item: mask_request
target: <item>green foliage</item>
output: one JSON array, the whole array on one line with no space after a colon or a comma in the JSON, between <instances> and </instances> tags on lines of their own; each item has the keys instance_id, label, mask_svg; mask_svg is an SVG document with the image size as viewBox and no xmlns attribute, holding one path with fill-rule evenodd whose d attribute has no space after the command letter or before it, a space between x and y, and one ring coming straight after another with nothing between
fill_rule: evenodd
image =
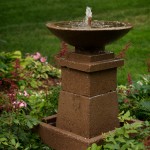
<instances>
[{"instance_id":1,"label":"green foliage","mask_svg":"<svg viewBox=\"0 0 150 150\"><path fill-rule=\"evenodd\" d=\"M103 134L104 139L104 143L98 147L95 143L90 147L86 150L146 150L148 146L144 145L144 140L149 136L150 132L150 123L146 121L147 122L136 122L131 124L125 123L123 127L119 128L117 128L113 131L110 132L106 134Z\"/></svg>"},{"instance_id":2,"label":"green foliage","mask_svg":"<svg viewBox=\"0 0 150 150\"><path fill-rule=\"evenodd\" d=\"M134 118L130 115L130 111L127 111L126 113L123 111L119 114L118 119L121 121L119 122L123 122L123 123L127 121L132 120Z\"/></svg>"},{"instance_id":3,"label":"green foliage","mask_svg":"<svg viewBox=\"0 0 150 150\"><path fill-rule=\"evenodd\" d=\"M60 90L60 86L55 86L57 87L51 87L50 90L45 92L43 91L35 92L37 91L30 91L32 90L28 91L28 92L30 96L26 97L23 95L18 95L18 99L23 100L26 102L27 102L29 110L30 115L31 115L39 119L42 119L40 118L45 117L56 113L57 112L58 102L58 98Z\"/></svg>"},{"instance_id":4,"label":"green foliage","mask_svg":"<svg viewBox=\"0 0 150 150\"><path fill-rule=\"evenodd\" d=\"M0 55L0 80L3 80L3 78L8 78L13 81L18 85L21 90L23 90L28 87L35 88L39 88L37 87L42 86L42 80L52 78L60 78L61 74L61 71L58 69L49 64L47 63L49 62L42 62L39 60L35 60L33 56L35 55L29 55L29 54L24 58L22 58L22 55L20 51L15 51L13 52L1 52Z\"/></svg>"},{"instance_id":5,"label":"green foliage","mask_svg":"<svg viewBox=\"0 0 150 150\"><path fill-rule=\"evenodd\" d=\"M97 146L97 144L93 143L92 146L87 149L88 150L101 150L102 148L102 146Z\"/></svg>"},{"instance_id":6,"label":"green foliage","mask_svg":"<svg viewBox=\"0 0 150 150\"><path fill-rule=\"evenodd\" d=\"M60 77L60 71L49 64L46 61L43 56L40 60L35 60L32 55L28 55L23 59L19 50L14 52L9 52L5 53L5 52L0 53L0 149L5 150L5 149L12 150L30 150L37 149L50 150L50 148L43 144L40 139L38 135L31 130L38 124L40 119L46 116L51 115L57 112L58 98L59 93L60 89L60 86L52 87L53 84L48 83L51 78L54 80L58 80L58 77ZM54 85L58 85L56 81Z\"/></svg>"},{"instance_id":7,"label":"green foliage","mask_svg":"<svg viewBox=\"0 0 150 150\"><path fill-rule=\"evenodd\" d=\"M115 129L115 131L114 132L110 132L107 136L105 133L105 142L103 146L104 149L111 150L113 149L118 150L146 150L146 147L143 142L146 137L149 136L150 130L150 126L149 122L145 121L147 122L136 122L131 124L125 123L123 127Z\"/></svg>"},{"instance_id":8,"label":"green foliage","mask_svg":"<svg viewBox=\"0 0 150 150\"><path fill-rule=\"evenodd\" d=\"M21 59L22 55L21 57L21 52L19 51L16 51L12 52L1 52L0 55L0 73L1 77L7 77L8 76L9 78L10 74L10 73L13 69L13 64L16 59Z\"/></svg>"},{"instance_id":9,"label":"green foliage","mask_svg":"<svg viewBox=\"0 0 150 150\"><path fill-rule=\"evenodd\" d=\"M25 58L24 61L24 65L26 64L25 68L29 71L33 72L32 73L32 77L36 79L48 79L50 77L55 77L59 78L60 76L60 71L61 70L57 69L51 65L46 62L47 63L43 63L37 60L38 61L34 60L31 56L29 56Z\"/></svg>"},{"instance_id":10,"label":"green foliage","mask_svg":"<svg viewBox=\"0 0 150 150\"><path fill-rule=\"evenodd\" d=\"M29 115L26 115L24 111L21 109L15 112L7 112L3 111L0 116L0 149L3 150L7 150L5 149L12 150L20 150L25 149L23 150L40 149L45 149L49 150L49 148L42 144L39 138L35 133L31 132L31 129L40 122L35 118Z\"/></svg>"},{"instance_id":11,"label":"green foliage","mask_svg":"<svg viewBox=\"0 0 150 150\"><path fill-rule=\"evenodd\" d=\"M118 128L117 128L113 131L108 132L110 133L104 133L103 136L104 142L102 145L98 146L95 143L90 147L86 150L92 150L93 147L93 150L134 150L145 150L148 148L146 144L145 145L145 140L149 137L150 131L150 122L146 121L145 122L137 121L132 122L132 124L127 123L130 121L131 121L132 118L129 111L125 112L127 113L122 112L119 114L119 118L122 123L124 123L122 127Z\"/></svg>"}]
</instances>

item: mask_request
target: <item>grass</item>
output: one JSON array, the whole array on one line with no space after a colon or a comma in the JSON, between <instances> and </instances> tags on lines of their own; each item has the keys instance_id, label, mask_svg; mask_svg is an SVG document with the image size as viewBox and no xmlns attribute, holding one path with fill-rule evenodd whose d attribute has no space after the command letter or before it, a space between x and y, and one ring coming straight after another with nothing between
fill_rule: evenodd
<instances>
[{"instance_id":1,"label":"grass","mask_svg":"<svg viewBox=\"0 0 150 150\"><path fill-rule=\"evenodd\" d=\"M134 80L138 79L140 74L144 74L147 73L147 67L146 62L150 55L150 43L149 45L150 37L150 30L149 26L150 22L150 4L148 0L81 0L83 1L75 0L27 0L23 1L17 0L9 0L5 1L1 1L0 4L0 51L6 51L21 50L23 54L28 53L32 53L38 51L47 56L52 63L54 55L59 51L60 47L60 41L47 30L44 24L49 21L74 20L83 19L85 14L85 10L86 6L92 7L93 13L93 18L100 20L113 20L126 21L130 22L134 25L134 29L128 33L125 37L114 43L108 46L107 45L107 49L115 52L116 54L130 41L131 45L127 52L125 62L125 66L119 69L118 76L118 84L122 84L126 82L126 77L129 72Z\"/></svg>"}]
</instances>

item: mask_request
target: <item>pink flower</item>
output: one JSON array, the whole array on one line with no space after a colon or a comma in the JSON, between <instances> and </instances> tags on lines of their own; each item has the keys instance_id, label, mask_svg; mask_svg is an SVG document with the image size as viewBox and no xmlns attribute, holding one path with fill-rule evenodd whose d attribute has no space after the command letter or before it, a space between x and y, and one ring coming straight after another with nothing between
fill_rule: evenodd
<instances>
[{"instance_id":1,"label":"pink flower","mask_svg":"<svg viewBox=\"0 0 150 150\"><path fill-rule=\"evenodd\" d=\"M27 107L27 106L26 102L23 101L19 103L19 107Z\"/></svg>"},{"instance_id":2,"label":"pink flower","mask_svg":"<svg viewBox=\"0 0 150 150\"><path fill-rule=\"evenodd\" d=\"M46 62L47 58L46 60L46 57L41 57L40 60L42 63Z\"/></svg>"},{"instance_id":3,"label":"pink flower","mask_svg":"<svg viewBox=\"0 0 150 150\"><path fill-rule=\"evenodd\" d=\"M16 108L27 107L27 106L26 102L22 101L14 101L13 104L13 108Z\"/></svg>"},{"instance_id":4,"label":"pink flower","mask_svg":"<svg viewBox=\"0 0 150 150\"><path fill-rule=\"evenodd\" d=\"M129 96L131 93L132 92L128 89L127 91L126 89L126 94Z\"/></svg>"},{"instance_id":5,"label":"pink flower","mask_svg":"<svg viewBox=\"0 0 150 150\"><path fill-rule=\"evenodd\" d=\"M28 91L24 91L24 96L26 97L30 95L26 92Z\"/></svg>"},{"instance_id":6,"label":"pink flower","mask_svg":"<svg viewBox=\"0 0 150 150\"><path fill-rule=\"evenodd\" d=\"M36 60L40 59L41 55L39 52L35 52L37 53L34 55L33 54L33 59Z\"/></svg>"},{"instance_id":7,"label":"pink flower","mask_svg":"<svg viewBox=\"0 0 150 150\"><path fill-rule=\"evenodd\" d=\"M129 100L128 99L124 99L124 103L129 103Z\"/></svg>"}]
</instances>

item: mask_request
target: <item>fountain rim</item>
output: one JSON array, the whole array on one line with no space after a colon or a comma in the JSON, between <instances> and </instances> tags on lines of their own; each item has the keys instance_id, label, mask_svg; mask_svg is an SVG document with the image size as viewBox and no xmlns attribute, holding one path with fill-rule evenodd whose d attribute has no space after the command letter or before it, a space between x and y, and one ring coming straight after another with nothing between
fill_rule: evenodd
<instances>
[{"instance_id":1,"label":"fountain rim","mask_svg":"<svg viewBox=\"0 0 150 150\"><path fill-rule=\"evenodd\" d=\"M125 24L125 26L118 27L102 28L89 28L91 27L83 28L85 27L76 28L62 27L55 24L59 24L73 22L81 22L81 20L79 21L66 21L50 22L46 23L47 28L49 28L59 30L74 31L90 31L88 32L93 31L108 31L121 30L132 29L133 27L133 25L132 24L127 22L113 21L95 20L93 21L102 22L115 22Z\"/></svg>"}]
</instances>

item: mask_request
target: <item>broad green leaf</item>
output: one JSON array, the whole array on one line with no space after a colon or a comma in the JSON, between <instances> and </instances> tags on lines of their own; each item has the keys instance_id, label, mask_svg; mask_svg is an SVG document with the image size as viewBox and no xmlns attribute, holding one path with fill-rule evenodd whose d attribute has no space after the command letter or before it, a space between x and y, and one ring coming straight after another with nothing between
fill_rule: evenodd
<instances>
[{"instance_id":1,"label":"broad green leaf","mask_svg":"<svg viewBox=\"0 0 150 150\"><path fill-rule=\"evenodd\" d=\"M7 141L7 139L5 138L0 138L0 142Z\"/></svg>"},{"instance_id":2,"label":"broad green leaf","mask_svg":"<svg viewBox=\"0 0 150 150\"><path fill-rule=\"evenodd\" d=\"M18 141L15 146L16 149L20 147L20 143Z\"/></svg>"},{"instance_id":3,"label":"broad green leaf","mask_svg":"<svg viewBox=\"0 0 150 150\"><path fill-rule=\"evenodd\" d=\"M138 131L136 130L130 130L125 132L129 133L138 133Z\"/></svg>"},{"instance_id":4,"label":"broad green leaf","mask_svg":"<svg viewBox=\"0 0 150 150\"><path fill-rule=\"evenodd\" d=\"M87 150L91 150L91 146L90 148L89 146Z\"/></svg>"},{"instance_id":5,"label":"broad green leaf","mask_svg":"<svg viewBox=\"0 0 150 150\"><path fill-rule=\"evenodd\" d=\"M124 143L126 142L124 138L122 137L117 137L119 138L114 139L119 142Z\"/></svg>"},{"instance_id":6,"label":"broad green leaf","mask_svg":"<svg viewBox=\"0 0 150 150\"><path fill-rule=\"evenodd\" d=\"M14 119L13 122L18 125L20 124L19 120L18 119Z\"/></svg>"},{"instance_id":7,"label":"broad green leaf","mask_svg":"<svg viewBox=\"0 0 150 150\"><path fill-rule=\"evenodd\" d=\"M92 143L91 150L97 150L97 146L95 143L93 145Z\"/></svg>"},{"instance_id":8,"label":"broad green leaf","mask_svg":"<svg viewBox=\"0 0 150 150\"><path fill-rule=\"evenodd\" d=\"M11 139L12 146L13 144L15 147L16 143L15 139Z\"/></svg>"},{"instance_id":9,"label":"broad green leaf","mask_svg":"<svg viewBox=\"0 0 150 150\"><path fill-rule=\"evenodd\" d=\"M6 142L2 142L3 145L8 145L8 143Z\"/></svg>"},{"instance_id":10,"label":"broad green leaf","mask_svg":"<svg viewBox=\"0 0 150 150\"><path fill-rule=\"evenodd\" d=\"M29 122L28 120L27 125L29 128L33 128L33 124L31 124L30 120Z\"/></svg>"}]
</instances>

